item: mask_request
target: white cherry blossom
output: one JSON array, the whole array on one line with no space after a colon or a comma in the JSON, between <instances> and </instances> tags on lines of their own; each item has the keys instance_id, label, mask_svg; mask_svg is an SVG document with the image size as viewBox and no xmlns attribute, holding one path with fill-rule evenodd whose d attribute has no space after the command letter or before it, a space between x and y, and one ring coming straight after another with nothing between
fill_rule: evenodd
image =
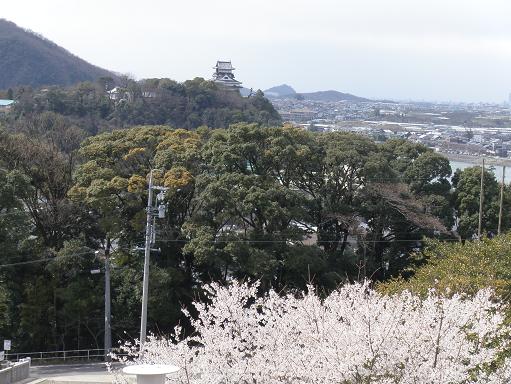
<instances>
[{"instance_id":1,"label":"white cherry blossom","mask_svg":"<svg viewBox=\"0 0 511 384\"><path fill-rule=\"evenodd\" d=\"M322 300L311 286L306 293L292 293L281 295L273 291L261 296L257 295L257 285L234 282L228 288L213 284L206 289L211 294L210 303L195 302L199 317L191 320L197 333L182 340L180 327L175 329L176 336L171 339L151 337L142 356L137 356L137 345L124 346L136 359L124 359L128 363L162 363L179 365L182 369L172 382L200 384L270 384L285 383L329 384L376 383L381 384L444 383L509 383L511 367L509 361L496 373L491 375L475 374L475 368L494 360L499 349L487 343L504 332L502 306L493 299L491 290L482 290L472 298L457 294L449 298L437 296L433 290L424 300L408 292L392 296L382 295L371 289L368 283L343 286ZM125 379L117 375L116 379L119 383Z\"/></svg>"}]
</instances>

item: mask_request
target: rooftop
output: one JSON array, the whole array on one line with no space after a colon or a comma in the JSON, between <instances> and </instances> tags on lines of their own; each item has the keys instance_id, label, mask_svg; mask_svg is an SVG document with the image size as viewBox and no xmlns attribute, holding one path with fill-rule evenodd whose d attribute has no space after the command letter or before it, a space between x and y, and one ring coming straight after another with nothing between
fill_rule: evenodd
<instances>
[{"instance_id":1,"label":"rooftop","mask_svg":"<svg viewBox=\"0 0 511 384\"><path fill-rule=\"evenodd\" d=\"M9 106L15 102L14 100L6 99L0 99L0 106Z\"/></svg>"},{"instance_id":2,"label":"rooftop","mask_svg":"<svg viewBox=\"0 0 511 384\"><path fill-rule=\"evenodd\" d=\"M236 69L232 67L231 61L217 61L217 63L214 69L221 70L225 70L230 71Z\"/></svg>"}]
</instances>

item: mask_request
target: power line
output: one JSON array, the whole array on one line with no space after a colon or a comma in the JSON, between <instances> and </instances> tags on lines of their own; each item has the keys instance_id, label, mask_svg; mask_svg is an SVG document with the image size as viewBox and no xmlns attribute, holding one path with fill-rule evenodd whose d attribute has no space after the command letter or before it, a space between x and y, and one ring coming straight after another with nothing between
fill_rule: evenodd
<instances>
[{"instance_id":1,"label":"power line","mask_svg":"<svg viewBox=\"0 0 511 384\"><path fill-rule=\"evenodd\" d=\"M14 266L25 265L33 264L43 262L59 259L71 257L81 257L86 255L90 255L95 256L94 254L94 250L84 252L71 254L61 255L56 255L52 257L43 258L41 259L31 260L19 262L5 264L1 264L0 267L1 268Z\"/></svg>"},{"instance_id":2,"label":"power line","mask_svg":"<svg viewBox=\"0 0 511 384\"><path fill-rule=\"evenodd\" d=\"M207 240L206 243L215 244L240 243L241 244L284 244L307 241L307 239L297 240L250 240ZM39 259L5 264L1 264L0 268L4 268L23 265L27 265L50 261L60 258L90 255L94 252L92 250L85 252ZM423 242L425 239L416 239L418 240L410 239L390 239L388 240L362 240L359 242L366 244L389 243L414 243ZM194 240L182 239L173 239L171 240L159 240L156 242L171 243L189 243ZM437 240L441 242L459 242L459 239L440 239L428 238L425 240ZM319 241L319 243L338 243L341 241L328 240L323 241ZM118 250L131 251L136 251L132 248L117 248Z\"/></svg>"},{"instance_id":3,"label":"power line","mask_svg":"<svg viewBox=\"0 0 511 384\"><path fill-rule=\"evenodd\" d=\"M35 260L20 262L12 263L8 264L4 264L0 265L0 268L16 266L23 265L31 264L48 261L53 260L56 258L54 257L50 258L47 258Z\"/></svg>"},{"instance_id":4,"label":"power line","mask_svg":"<svg viewBox=\"0 0 511 384\"><path fill-rule=\"evenodd\" d=\"M248 240L206 240L201 242L216 244L221 243L262 243L260 244L269 243L282 243L299 242L303 242L311 239L292 240L294 239L282 240ZM360 240L361 242L366 243L392 243L415 242L423 242L424 239L391 239L387 240ZM189 243L193 241L193 239L172 239L170 240L157 240L157 242L168 243ZM444 239L426 238L426 240L437 240L442 242L447 241L459 242L459 239ZM340 243L343 241L327 240L315 240L321 243ZM354 237L357 235L351 235Z\"/></svg>"}]
</instances>

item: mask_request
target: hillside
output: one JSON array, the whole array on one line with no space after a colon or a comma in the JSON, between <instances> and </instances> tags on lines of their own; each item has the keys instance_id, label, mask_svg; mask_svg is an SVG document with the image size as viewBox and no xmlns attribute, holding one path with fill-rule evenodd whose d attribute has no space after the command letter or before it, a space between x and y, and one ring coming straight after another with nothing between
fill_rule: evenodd
<instances>
[{"instance_id":1,"label":"hillside","mask_svg":"<svg viewBox=\"0 0 511 384\"><path fill-rule=\"evenodd\" d=\"M102 76L114 76L111 72L92 65L52 42L34 33L21 28L15 24L4 19L0 19L0 69L0 89L24 85L36 86L55 85L71 85L81 81L93 81Z\"/></svg>"}]
</instances>

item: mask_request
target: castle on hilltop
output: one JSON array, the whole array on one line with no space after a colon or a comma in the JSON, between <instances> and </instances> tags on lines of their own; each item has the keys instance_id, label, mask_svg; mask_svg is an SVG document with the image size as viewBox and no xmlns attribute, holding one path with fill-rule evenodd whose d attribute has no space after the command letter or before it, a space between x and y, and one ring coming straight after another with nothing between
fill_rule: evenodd
<instances>
[{"instance_id":1,"label":"castle on hilltop","mask_svg":"<svg viewBox=\"0 0 511 384\"><path fill-rule=\"evenodd\" d=\"M216 66L212 68L215 69L212 80L217 84L223 88L228 89L238 90L238 89L242 88L241 82L235 79L233 72L235 68L232 67L231 61L217 61Z\"/></svg>"}]
</instances>

